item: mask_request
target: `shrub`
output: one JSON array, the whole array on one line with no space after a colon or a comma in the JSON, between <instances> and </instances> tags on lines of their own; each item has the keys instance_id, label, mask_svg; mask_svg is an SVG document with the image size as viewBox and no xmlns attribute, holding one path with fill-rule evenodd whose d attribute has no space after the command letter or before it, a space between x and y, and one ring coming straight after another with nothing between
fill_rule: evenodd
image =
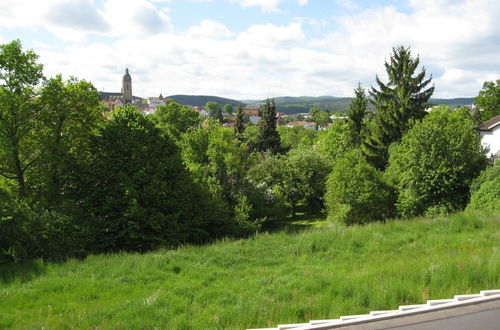
<instances>
[{"instance_id":1,"label":"shrub","mask_svg":"<svg viewBox=\"0 0 500 330\"><path fill-rule=\"evenodd\" d=\"M327 207L329 218L338 221L348 224L364 223L384 219L391 216L392 202L393 200L391 188L384 182L382 173L370 165L364 158L359 150L355 150L346 154L335 162L331 173L328 178L326 186L325 202Z\"/></svg>"},{"instance_id":2,"label":"shrub","mask_svg":"<svg viewBox=\"0 0 500 330\"><path fill-rule=\"evenodd\" d=\"M500 212L500 163L498 163L484 170L479 177L474 180L471 186L471 199L469 204L467 207L468 210L490 210L496 212Z\"/></svg>"},{"instance_id":3,"label":"shrub","mask_svg":"<svg viewBox=\"0 0 500 330\"><path fill-rule=\"evenodd\" d=\"M463 209L467 204L469 197L469 188L473 179L478 175L486 163L486 157L475 129L475 125L466 109L461 109L451 112L447 109L441 108L433 111L420 122L415 124L402 139L398 145L391 146L389 164L387 175L391 177L397 190L398 196L396 207L401 216L408 217L426 214L444 213Z\"/></svg>"}]
</instances>

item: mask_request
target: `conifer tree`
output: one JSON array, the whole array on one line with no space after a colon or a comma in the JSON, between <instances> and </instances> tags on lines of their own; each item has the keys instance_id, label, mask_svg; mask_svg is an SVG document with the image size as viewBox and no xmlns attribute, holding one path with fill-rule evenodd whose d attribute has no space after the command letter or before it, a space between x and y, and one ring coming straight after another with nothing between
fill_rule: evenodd
<instances>
[{"instance_id":1,"label":"conifer tree","mask_svg":"<svg viewBox=\"0 0 500 330\"><path fill-rule=\"evenodd\" d=\"M401 139L411 126L414 120L422 119L425 115L426 104L434 92L434 86L428 87L433 77L426 78L426 71L424 67L417 75L416 70L420 62L419 57L412 57L410 48L401 46L394 48L389 62L384 63L390 81L385 85L377 75L376 80L379 89L372 87L370 94L373 98L372 102L376 108L375 119L371 136L364 141L363 150L369 162L381 170L386 167L388 156L388 148L390 144Z\"/></svg>"},{"instance_id":2,"label":"conifer tree","mask_svg":"<svg viewBox=\"0 0 500 330\"><path fill-rule=\"evenodd\" d=\"M243 108L241 104L239 104L237 108L236 120L234 128L235 134L238 137L240 137L243 133L245 129L244 119L244 115Z\"/></svg>"},{"instance_id":3,"label":"conifer tree","mask_svg":"<svg viewBox=\"0 0 500 330\"><path fill-rule=\"evenodd\" d=\"M368 100L366 96L365 89L361 87L361 83L358 83L358 88L354 89L355 95L351 102L347 111L347 115L349 119L349 125L353 134L353 139L357 146L360 144L363 125L363 121L366 117Z\"/></svg>"},{"instance_id":4,"label":"conifer tree","mask_svg":"<svg viewBox=\"0 0 500 330\"><path fill-rule=\"evenodd\" d=\"M276 108L275 104L274 99L271 101L267 100L262 111L262 119L259 123L259 131L258 138L257 147L259 151L268 151L268 150L272 153L276 153L281 150L280 137L278 132L276 128L277 123L276 116Z\"/></svg>"}]
</instances>

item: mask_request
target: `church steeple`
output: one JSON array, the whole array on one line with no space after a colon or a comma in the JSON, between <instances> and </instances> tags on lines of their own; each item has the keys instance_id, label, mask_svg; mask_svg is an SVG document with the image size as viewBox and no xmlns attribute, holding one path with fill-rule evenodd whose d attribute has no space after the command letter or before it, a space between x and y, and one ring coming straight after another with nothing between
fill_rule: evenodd
<instances>
[{"instance_id":1,"label":"church steeple","mask_svg":"<svg viewBox=\"0 0 500 330\"><path fill-rule=\"evenodd\" d=\"M128 68L126 68L126 70L125 74L122 79L122 91L121 89L122 96L124 103L131 103L132 101L132 83L131 76L130 76Z\"/></svg>"}]
</instances>

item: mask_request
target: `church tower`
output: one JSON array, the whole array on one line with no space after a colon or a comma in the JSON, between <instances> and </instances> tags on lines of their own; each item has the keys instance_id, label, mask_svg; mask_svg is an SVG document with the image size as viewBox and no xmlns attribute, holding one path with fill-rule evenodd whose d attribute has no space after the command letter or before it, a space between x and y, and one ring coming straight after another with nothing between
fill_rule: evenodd
<instances>
[{"instance_id":1,"label":"church tower","mask_svg":"<svg viewBox=\"0 0 500 330\"><path fill-rule=\"evenodd\" d=\"M132 83L128 68L127 68L125 74L122 79L122 89L121 91L124 104L125 103L131 103L132 101Z\"/></svg>"}]
</instances>

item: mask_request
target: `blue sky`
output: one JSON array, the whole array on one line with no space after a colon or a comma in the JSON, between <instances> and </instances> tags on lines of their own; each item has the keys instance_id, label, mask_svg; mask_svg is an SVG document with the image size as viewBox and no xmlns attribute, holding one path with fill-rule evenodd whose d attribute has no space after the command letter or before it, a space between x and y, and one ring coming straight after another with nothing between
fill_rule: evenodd
<instances>
[{"instance_id":1,"label":"blue sky","mask_svg":"<svg viewBox=\"0 0 500 330\"><path fill-rule=\"evenodd\" d=\"M351 96L359 81L367 88L374 84L376 74L385 80L384 61L389 58L392 47L399 45L410 46L414 55L419 55L422 64L433 78L436 88L435 97L465 97L477 95L484 81L500 79L500 2L494 0L192 0L3 0L0 4L0 43L20 39L24 46L39 54L48 77L60 73L67 77L72 76L91 81L99 90L119 91L121 78L126 67L130 68L135 96L186 94L213 95L241 99L256 99L279 96L322 95Z\"/></svg>"}]
</instances>

